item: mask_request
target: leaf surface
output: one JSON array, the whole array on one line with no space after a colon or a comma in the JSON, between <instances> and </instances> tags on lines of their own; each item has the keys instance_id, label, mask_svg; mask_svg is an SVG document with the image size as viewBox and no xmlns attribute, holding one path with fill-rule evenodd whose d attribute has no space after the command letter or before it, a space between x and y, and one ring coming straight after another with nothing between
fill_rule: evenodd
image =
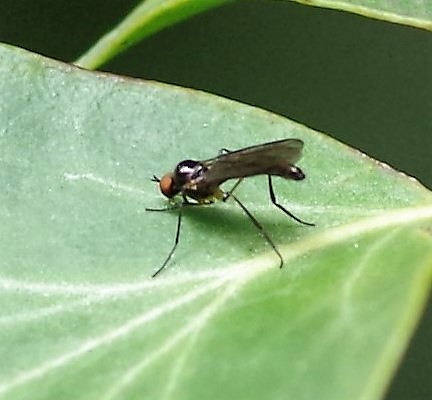
<instances>
[{"instance_id":1,"label":"leaf surface","mask_svg":"<svg viewBox=\"0 0 432 400\"><path fill-rule=\"evenodd\" d=\"M85 71L4 44L0 48L0 181L0 219L1 229L0 252L0 399L218 399L222 398L277 399L378 399L385 389L419 317L429 290L432 266L431 226L432 216L432 194L414 180L322 134L271 113L200 92L162 84ZM300 218L317 223L315 227L302 226L287 217L269 202L265 176L246 179L235 193L266 229L285 258L285 267L279 271L277 257L234 202L185 209L179 246L167 269L155 280L149 276L161 264L172 246L177 222L176 212L146 212L144 208L168 205L149 178L170 171L183 159L205 159L217 155L220 148L234 149L288 137L301 138L305 143L304 156L298 163L308 177L298 182L275 178L275 189L279 202Z\"/></svg>"},{"instance_id":2,"label":"leaf surface","mask_svg":"<svg viewBox=\"0 0 432 400\"><path fill-rule=\"evenodd\" d=\"M432 30L432 0L411 1L399 0L388 1L384 0L293 0L288 0L303 4L345 11L361 15L367 17L416 27L428 30Z\"/></svg>"}]
</instances>

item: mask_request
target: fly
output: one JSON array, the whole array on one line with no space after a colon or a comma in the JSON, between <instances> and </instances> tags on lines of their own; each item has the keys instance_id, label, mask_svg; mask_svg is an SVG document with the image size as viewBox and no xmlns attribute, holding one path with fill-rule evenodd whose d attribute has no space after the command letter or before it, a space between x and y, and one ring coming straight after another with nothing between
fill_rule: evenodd
<instances>
[{"instance_id":1,"label":"fly","mask_svg":"<svg viewBox=\"0 0 432 400\"><path fill-rule=\"evenodd\" d=\"M224 202L231 198L235 201L249 218L279 258L281 268L284 262L283 257L271 238L259 222L233 193L244 178L259 175L267 175L270 200L278 208L291 218L303 225L314 226L313 223L306 222L297 217L280 204L277 201L272 182L272 177L277 176L297 181L305 179L305 175L300 168L295 165L301 157L302 150L304 143L298 139L284 139L248 147L234 151L223 149L218 156L204 161L186 160L179 162L173 172L166 174L160 179L155 176L151 180L158 183L161 193L170 200L181 195L182 201L168 208L159 209L147 208L146 211L161 211L178 210L177 226L174 243L168 255L160 267L153 273L152 277L157 276L166 266L173 255L179 242L183 207L189 206L207 205L219 200ZM230 190L225 192L219 186L229 179L238 179Z\"/></svg>"}]
</instances>

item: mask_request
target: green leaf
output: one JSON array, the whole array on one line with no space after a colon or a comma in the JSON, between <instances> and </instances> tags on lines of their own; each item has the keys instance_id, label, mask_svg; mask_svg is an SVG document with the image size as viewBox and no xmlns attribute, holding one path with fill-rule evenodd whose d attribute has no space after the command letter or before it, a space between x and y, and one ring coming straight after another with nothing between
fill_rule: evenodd
<instances>
[{"instance_id":1,"label":"green leaf","mask_svg":"<svg viewBox=\"0 0 432 400\"><path fill-rule=\"evenodd\" d=\"M133 10L115 27L105 35L93 46L74 63L77 65L89 69L95 69L139 41L159 31L176 23L217 6L233 1L234 0L144 0Z\"/></svg>"},{"instance_id":2,"label":"green leaf","mask_svg":"<svg viewBox=\"0 0 432 400\"><path fill-rule=\"evenodd\" d=\"M83 70L5 45L0 47L0 181L0 220L2 236L0 242L0 339L2 347L0 370L0 399L232 399L377 399L382 395L420 315L430 286L432 266L432 194L415 180L300 124L261 110L196 91ZM177 222L177 213L145 212L146 207L164 207L168 205L149 178L170 171L182 158L203 159L215 156L222 147L232 149L288 137L297 137L305 141L304 157L298 163L308 177L299 183L275 177L275 188L279 202L303 219L317 223L315 228L298 225L269 202L265 176L246 179L235 193L263 225L285 258L285 267L279 271L277 257L235 203L227 202L184 210L180 244L167 269L156 280L149 277L159 267L172 246Z\"/></svg>"},{"instance_id":3,"label":"green leaf","mask_svg":"<svg viewBox=\"0 0 432 400\"><path fill-rule=\"evenodd\" d=\"M89 69L96 69L139 41L159 31L176 23L217 6L233 1L234 0L148 0L142 2L115 27L111 30L75 62L76 65ZM307 5L329 8L351 12L369 17L412 26L432 30L432 0L427 0L420 2L409 2L402 0L393 1L359 0L355 1L309 0L289 0Z\"/></svg>"},{"instance_id":4,"label":"green leaf","mask_svg":"<svg viewBox=\"0 0 432 400\"><path fill-rule=\"evenodd\" d=\"M425 0L418 2L414 1L396 0L391 1L381 0L291 0L287 0L307 5L328 8L350 12L368 17L401 24L412 26L428 30L432 30L432 0Z\"/></svg>"}]
</instances>

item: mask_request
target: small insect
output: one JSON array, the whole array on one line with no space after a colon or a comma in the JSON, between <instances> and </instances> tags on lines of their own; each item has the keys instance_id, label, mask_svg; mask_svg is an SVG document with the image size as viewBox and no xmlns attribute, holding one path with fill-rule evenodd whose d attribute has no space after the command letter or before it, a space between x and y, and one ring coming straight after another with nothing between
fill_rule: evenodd
<instances>
[{"instance_id":1,"label":"small insect","mask_svg":"<svg viewBox=\"0 0 432 400\"><path fill-rule=\"evenodd\" d=\"M280 269L283 265L283 258L272 239L257 220L233 193L244 178L259 175L267 175L270 199L272 203L290 217L299 223L314 227L313 223L306 222L297 217L277 202L272 183L272 176L278 176L293 180L303 180L305 176L301 169L294 164L300 159L304 142L298 139L284 139L276 141L253 146L234 151L223 149L217 157L202 161L186 160L179 162L173 172L166 174L160 179L155 176L151 180L158 183L162 194L171 200L177 196L181 196L182 201L167 208L159 209L147 208L146 211L161 211L178 210L177 227L173 246L168 255L160 267L153 273L152 277L157 276L166 266L173 255L179 242L183 208L188 206L205 205L211 204L217 200L226 201L231 198L238 204L274 251L280 260ZM221 184L230 179L239 179L229 191L225 192L220 188Z\"/></svg>"}]
</instances>

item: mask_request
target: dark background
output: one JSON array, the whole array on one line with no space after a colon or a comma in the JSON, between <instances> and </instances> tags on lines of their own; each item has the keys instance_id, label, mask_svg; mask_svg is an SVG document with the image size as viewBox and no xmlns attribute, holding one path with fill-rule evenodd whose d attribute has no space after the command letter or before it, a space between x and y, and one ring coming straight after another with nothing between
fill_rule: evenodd
<instances>
[{"instance_id":1,"label":"dark background","mask_svg":"<svg viewBox=\"0 0 432 400\"><path fill-rule=\"evenodd\" d=\"M330 135L419 179L425 185L432 189L432 34L422 30L365 18L351 14L299 5L291 2L248 0L223 6L156 34L102 67L103 70L187 86L218 94L279 113ZM3 0L0 5L0 41L20 46L56 59L71 61L77 58L134 6L138 1L122 0L67 1L63 0ZM385 400L426 399L432 397L432 352L430 334L432 330L432 301L429 305Z\"/></svg>"}]
</instances>

